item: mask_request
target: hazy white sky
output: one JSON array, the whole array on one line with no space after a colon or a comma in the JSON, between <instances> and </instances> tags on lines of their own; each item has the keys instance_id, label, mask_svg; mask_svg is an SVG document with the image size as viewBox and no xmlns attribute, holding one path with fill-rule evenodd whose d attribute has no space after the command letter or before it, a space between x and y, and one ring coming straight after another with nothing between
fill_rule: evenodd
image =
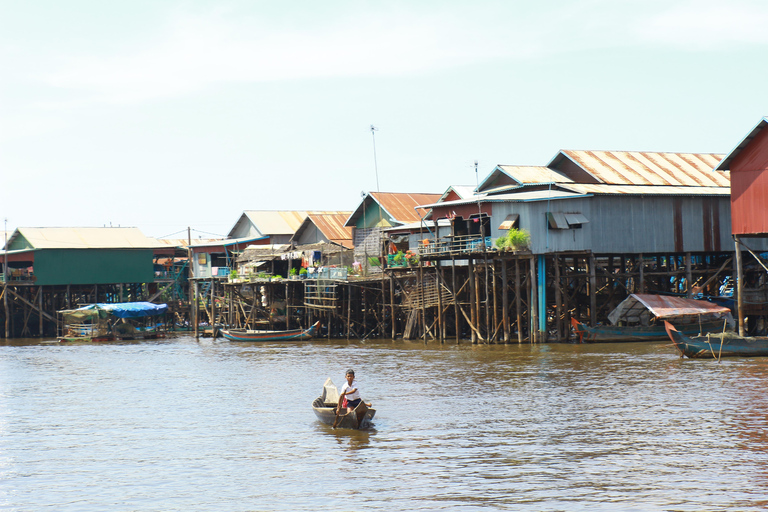
<instances>
[{"instance_id":1,"label":"hazy white sky","mask_svg":"<svg viewBox=\"0 0 768 512\"><path fill-rule=\"evenodd\" d=\"M381 191L442 193L449 185L475 185L474 160L479 162L480 180L498 164L546 165L559 149L630 150L727 153L768 113L768 3L760 1L590 0L356 1L206 1L0 0L0 214L10 229L22 226L136 226L149 236L170 235L191 226L197 236L227 233L244 209L353 210L362 192L377 190L371 124L375 125L376 161Z\"/></svg>"}]
</instances>

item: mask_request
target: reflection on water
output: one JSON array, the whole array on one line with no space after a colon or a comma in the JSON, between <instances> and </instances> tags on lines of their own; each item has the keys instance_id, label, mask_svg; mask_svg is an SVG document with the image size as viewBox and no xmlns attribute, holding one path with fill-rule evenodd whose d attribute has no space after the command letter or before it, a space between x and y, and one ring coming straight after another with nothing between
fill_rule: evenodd
<instances>
[{"instance_id":1,"label":"reflection on water","mask_svg":"<svg viewBox=\"0 0 768 512\"><path fill-rule=\"evenodd\" d=\"M5 510L407 510L763 510L767 504L768 416L768 359L708 361L681 360L667 343L481 346L395 341L329 341L259 344L182 337L163 341L70 345L13 340L0 347L0 509ZM354 367L365 399L378 410L372 428L362 431L334 429L317 421L310 406L328 376L340 384L347 367Z\"/></svg>"}]
</instances>

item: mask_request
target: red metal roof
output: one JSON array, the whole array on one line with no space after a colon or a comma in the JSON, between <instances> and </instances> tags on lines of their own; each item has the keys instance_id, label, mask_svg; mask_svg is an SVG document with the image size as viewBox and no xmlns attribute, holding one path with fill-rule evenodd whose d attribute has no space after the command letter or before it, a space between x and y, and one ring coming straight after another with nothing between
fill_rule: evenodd
<instances>
[{"instance_id":1,"label":"red metal roof","mask_svg":"<svg viewBox=\"0 0 768 512\"><path fill-rule=\"evenodd\" d=\"M328 240L348 248L353 248L352 233L352 228L343 226L351 213L350 211L330 214L322 214L310 213L306 222L312 222Z\"/></svg>"}]
</instances>

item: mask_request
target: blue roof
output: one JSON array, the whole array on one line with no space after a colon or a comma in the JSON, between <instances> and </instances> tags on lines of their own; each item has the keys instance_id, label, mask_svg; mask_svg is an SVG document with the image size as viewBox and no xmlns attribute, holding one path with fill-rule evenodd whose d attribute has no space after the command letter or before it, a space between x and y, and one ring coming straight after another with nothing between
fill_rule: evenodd
<instances>
[{"instance_id":1,"label":"blue roof","mask_svg":"<svg viewBox=\"0 0 768 512\"><path fill-rule=\"evenodd\" d=\"M116 317L121 318L134 318L160 315L165 313L168 308L167 304L155 304L148 302L128 302L124 303L99 303L86 306L78 309L85 310L92 309L103 310Z\"/></svg>"}]
</instances>

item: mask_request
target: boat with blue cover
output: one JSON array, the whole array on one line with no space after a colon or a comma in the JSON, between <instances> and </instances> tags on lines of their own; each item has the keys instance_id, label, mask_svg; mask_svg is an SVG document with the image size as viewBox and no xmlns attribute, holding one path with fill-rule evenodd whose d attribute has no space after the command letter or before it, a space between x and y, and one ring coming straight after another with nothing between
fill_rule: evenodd
<instances>
[{"instance_id":1,"label":"boat with blue cover","mask_svg":"<svg viewBox=\"0 0 768 512\"><path fill-rule=\"evenodd\" d=\"M148 302L124 302L122 303L102 303L92 304L69 310L62 310L58 312L62 317L62 332L58 339L62 342L83 341L105 341L147 339L157 338L165 335L165 322L159 322L168 310L167 304L156 304Z\"/></svg>"}]
</instances>

